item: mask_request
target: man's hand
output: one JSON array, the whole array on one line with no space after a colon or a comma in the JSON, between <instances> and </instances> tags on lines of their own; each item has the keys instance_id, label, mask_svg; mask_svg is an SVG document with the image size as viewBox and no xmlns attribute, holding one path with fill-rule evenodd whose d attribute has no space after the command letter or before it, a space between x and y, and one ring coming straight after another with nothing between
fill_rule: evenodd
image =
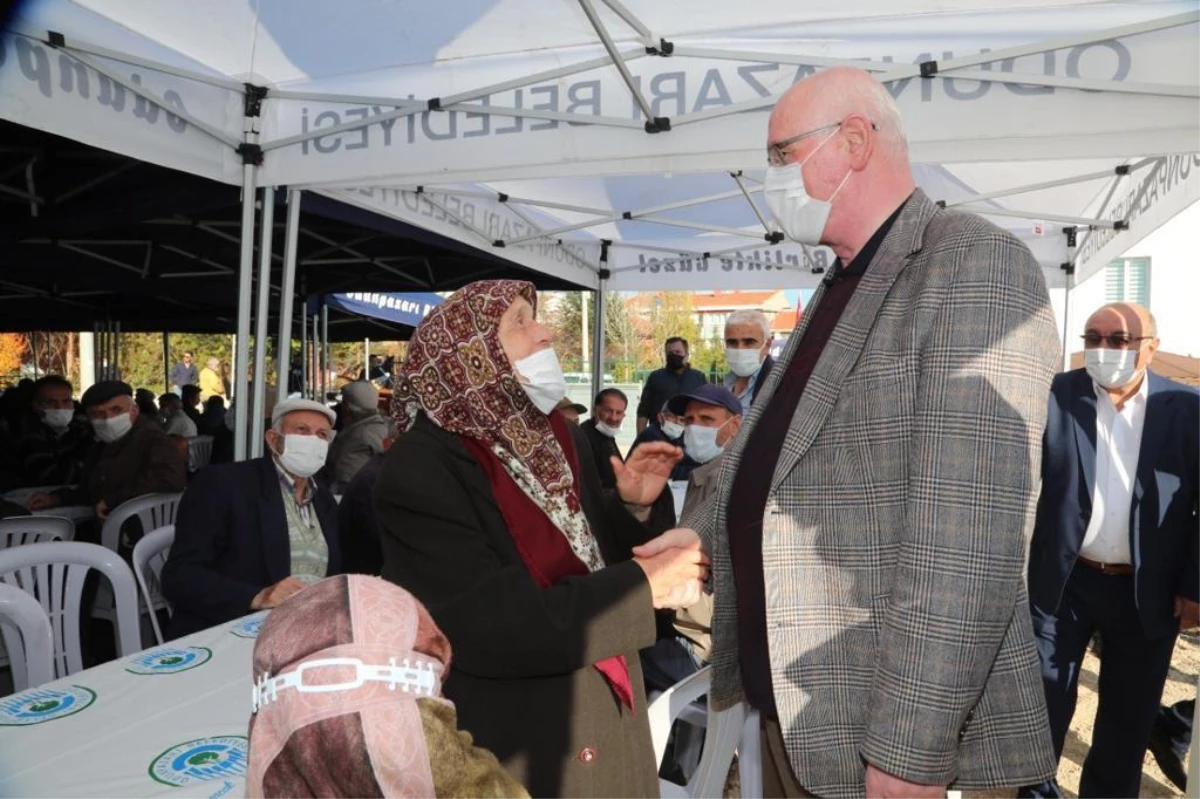
<instances>
[{"instance_id":1,"label":"man's hand","mask_svg":"<svg viewBox=\"0 0 1200 799\"><path fill-rule=\"evenodd\" d=\"M35 511L47 509L55 507L59 505L59 498L51 493L39 492L30 497L27 504L27 508L31 511Z\"/></svg>"},{"instance_id":2,"label":"man's hand","mask_svg":"<svg viewBox=\"0 0 1200 799\"><path fill-rule=\"evenodd\" d=\"M636 448L624 464L615 456L611 458L616 479L618 493L623 501L631 505L647 506L653 504L665 487L673 468L683 458L683 450L665 442L649 442Z\"/></svg>"},{"instance_id":3,"label":"man's hand","mask_svg":"<svg viewBox=\"0 0 1200 799\"><path fill-rule=\"evenodd\" d=\"M98 520L103 521L107 518L109 508L105 500L100 500L94 507L95 516Z\"/></svg>"},{"instance_id":4,"label":"man's hand","mask_svg":"<svg viewBox=\"0 0 1200 799\"><path fill-rule=\"evenodd\" d=\"M1176 598L1175 603L1174 615L1180 620L1180 630L1183 631L1193 629L1200 625L1200 603L1195 602L1181 596Z\"/></svg>"},{"instance_id":5,"label":"man's hand","mask_svg":"<svg viewBox=\"0 0 1200 799\"><path fill-rule=\"evenodd\" d=\"M946 795L946 786L928 785L908 782L902 779L886 773L869 764L866 766L865 785L867 799L943 799Z\"/></svg>"},{"instance_id":6,"label":"man's hand","mask_svg":"<svg viewBox=\"0 0 1200 799\"><path fill-rule=\"evenodd\" d=\"M657 609L674 609L691 605L699 600L702 584L707 577L707 559L698 547L689 549L671 548L647 558L635 557L634 561L643 569L651 586L653 606Z\"/></svg>"},{"instance_id":7,"label":"man's hand","mask_svg":"<svg viewBox=\"0 0 1200 799\"><path fill-rule=\"evenodd\" d=\"M641 545L633 547L632 552L636 557L648 558L672 548L691 549L700 550L701 542L697 533L689 528L673 528L652 539Z\"/></svg>"},{"instance_id":8,"label":"man's hand","mask_svg":"<svg viewBox=\"0 0 1200 799\"><path fill-rule=\"evenodd\" d=\"M294 577L289 576L279 582L260 591L251 602L251 610L258 610L274 608L292 596L305 588L306 584Z\"/></svg>"}]
</instances>

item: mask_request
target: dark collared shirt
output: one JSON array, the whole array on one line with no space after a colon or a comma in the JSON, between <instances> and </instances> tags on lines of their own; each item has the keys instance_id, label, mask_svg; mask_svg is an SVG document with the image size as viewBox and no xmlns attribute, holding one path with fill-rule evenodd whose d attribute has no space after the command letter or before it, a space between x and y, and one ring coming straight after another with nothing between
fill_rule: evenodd
<instances>
[{"instance_id":1,"label":"dark collared shirt","mask_svg":"<svg viewBox=\"0 0 1200 799\"><path fill-rule=\"evenodd\" d=\"M775 392L746 443L730 492L727 525L732 567L737 595L739 660L744 690L748 702L768 719L778 719L773 692L767 634L765 583L763 569L763 518L773 476L794 414L809 379L829 338L863 275L904 206L902 205L886 220L847 267L835 260L823 292L812 311L802 339Z\"/></svg>"}]
</instances>

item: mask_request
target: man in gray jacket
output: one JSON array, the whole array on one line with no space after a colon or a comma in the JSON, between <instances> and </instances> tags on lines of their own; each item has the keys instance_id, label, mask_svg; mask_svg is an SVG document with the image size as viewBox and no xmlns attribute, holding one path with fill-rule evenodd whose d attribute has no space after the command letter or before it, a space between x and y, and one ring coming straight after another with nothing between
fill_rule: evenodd
<instances>
[{"instance_id":1,"label":"man in gray jacket","mask_svg":"<svg viewBox=\"0 0 1200 799\"><path fill-rule=\"evenodd\" d=\"M384 441L389 435L389 424L378 412L379 393L375 386L365 381L353 381L342 388L342 426L330 446L326 464L320 476L333 493L340 495L371 457L384 451Z\"/></svg>"},{"instance_id":2,"label":"man in gray jacket","mask_svg":"<svg viewBox=\"0 0 1200 799\"><path fill-rule=\"evenodd\" d=\"M720 709L744 699L762 717L765 796L941 797L950 789L1011 790L1052 776L1055 768L1024 580L1024 564L1033 522L1048 390L1060 353L1042 268L1017 238L976 216L944 210L915 188L898 111L887 89L862 70L836 67L796 83L779 101L769 122L764 198L786 236L808 245L827 244L838 257L735 438L723 453L712 500L682 520L708 544L712 559L714 604L711 702ZM684 528L665 535L662 543L683 543L696 533Z\"/></svg>"}]
</instances>

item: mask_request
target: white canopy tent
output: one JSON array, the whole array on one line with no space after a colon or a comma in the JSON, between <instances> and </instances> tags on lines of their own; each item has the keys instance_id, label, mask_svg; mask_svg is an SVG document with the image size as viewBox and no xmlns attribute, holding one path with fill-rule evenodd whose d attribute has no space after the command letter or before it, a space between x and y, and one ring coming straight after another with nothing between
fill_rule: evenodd
<instances>
[{"instance_id":1,"label":"white canopy tent","mask_svg":"<svg viewBox=\"0 0 1200 799\"><path fill-rule=\"evenodd\" d=\"M1200 197L1200 47L1200 0L1121 2L1014 0L846 0L813 2L694 0L683 6L658 0L473 0L432 6L410 1L329 4L316 0L46 0L27 9L0 39L0 117L154 162L241 185L304 188L410 222L594 290L813 286L830 256L786 242L774 230L760 198L766 113L792 81L825 66L851 61L877 73L901 106L919 183L933 199L982 213L1020 236L1034 251L1052 287L1069 288ZM239 343L249 344L253 207L245 203Z\"/></svg>"}]
</instances>

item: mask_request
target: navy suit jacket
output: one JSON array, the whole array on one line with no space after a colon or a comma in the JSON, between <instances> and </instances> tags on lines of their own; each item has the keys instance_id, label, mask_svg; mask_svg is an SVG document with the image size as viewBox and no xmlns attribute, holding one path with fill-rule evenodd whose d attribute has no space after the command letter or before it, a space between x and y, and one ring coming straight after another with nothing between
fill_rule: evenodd
<instances>
[{"instance_id":1,"label":"navy suit jacket","mask_svg":"<svg viewBox=\"0 0 1200 799\"><path fill-rule=\"evenodd\" d=\"M1130 514L1130 549L1135 570L1135 598L1145 634L1149 639L1178 632L1173 603L1177 595L1196 601L1200 592L1200 533L1197 516L1200 427L1200 395L1193 389L1149 372L1149 391ZM1097 399L1092 381L1083 368L1057 375L1053 382L1043 450L1042 487L1030 552L1029 587L1031 606L1052 615L1058 608L1068 576L1076 561L1090 520L1095 479Z\"/></svg>"},{"instance_id":2,"label":"navy suit jacket","mask_svg":"<svg viewBox=\"0 0 1200 799\"><path fill-rule=\"evenodd\" d=\"M290 541L279 477L272 458L265 457L247 461L211 466L197 472L184 494L176 514L174 542L162 575L163 593L174 607L168 636L175 639L252 613L251 602L262 589L288 577L291 571ZM328 576L342 573L336 501L326 488L320 487L312 501L328 547Z\"/></svg>"}]
</instances>

